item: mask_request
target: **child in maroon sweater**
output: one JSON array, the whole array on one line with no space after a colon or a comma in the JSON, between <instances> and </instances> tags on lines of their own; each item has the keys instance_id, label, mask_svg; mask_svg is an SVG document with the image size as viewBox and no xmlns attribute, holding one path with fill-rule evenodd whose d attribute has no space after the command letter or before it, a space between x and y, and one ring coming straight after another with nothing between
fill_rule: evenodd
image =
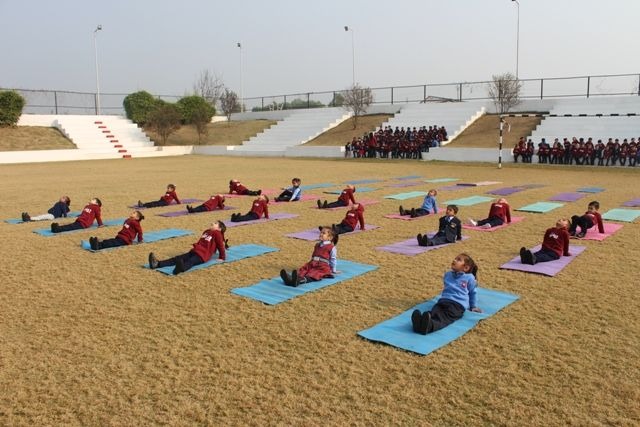
<instances>
[{"instance_id":1,"label":"child in maroon sweater","mask_svg":"<svg viewBox=\"0 0 640 427\"><path fill-rule=\"evenodd\" d=\"M559 219L554 227L547 229L544 236L541 249L534 253L523 247L520 250L520 260L524 264L534 265L539 262L545 262L557 260L562 256L570 256L569 249L569 235L567 231L569 224L568 219Z\"/></svg>"},{"instance_id":2,"label":"child in maroon sweater","mask_svg":"<svg viewBox=\"0 0 640 427\"><path fill-rule=\"evenodd\" d=\"M354 196L356 189L355 185L347 185L342 191L337 201L329 203L325 199L324 203L319 200L317 202L318 209L322 209L338 207L347 206L351 203L355 204L356 202Z\"/></svg>"},{"instance_id":3,"label":"child in maroon sweater","mask_svg":"<svg viewBox=\"0 0 640 427\"><path fill-rule=\"evenodd\" d=\"M215 196L211 196L209 200L206 201L202 204L198 206L194 207L187 205L186 207L188 212L191 213L203 212L212 211L218 209L224 209L225 198L223 194L219 194Z\"/></svg>"},{"instance_id":4,"label":"child in maroon sweater","mask_svg":"<svg viewBox=\"0 0 640 427\"><path fill-rule=\"evenodd\" d=\"M285 285L296 287L301 284L313 281L318 281L324 278L333 278L334 274L338 274L337 267L337 253L336 246L338 237L330 227L320 227L320 233L319 240L314 247L311 260L298 269L292 271L290 276L283 268L279 273Z\"/></svg>"},{"instance_id":5,"label":"child in maroon sweater","mask_svg":"<svg viewBox=\"0 0 640 427\"><path fill-rule=\"evenodd\" d=\"M167 189L165 193L160 199L156 201L143 203L139 199L138 203L138 207L150 208L155 207L159 207L166 206L170 204L175 200L176 204L180 204L181 203L176 193L176 187L172 184L168 184Z\"/></svg>"},{"instance_id":6,"label":"child in maroon sweater","mask_svg":"<svg viewBox=\"0 0 640 427\"><path fill-rule=\"evenodd\" d=\"M93 198L83 209L79 217L72 223L60 226L57 222L51 223L51 232L56 233L82 229L90 227L95 219L99 227L103 226L101 215L101 208L102 204L99 198Z\"/></svg>"},{"instance_id":7,"label":"child in maroon sweater","mask_svg":"<svg viewBox=\"0 0 640 427\"><path fill-rule=\"evenodd\" d=\"M346 233L353 232L359 222L360 225L360 229L363 230L365 229L365 222L363 214L364 210L364 205L356 203L350 207L341 223L332 225L332 229L336 235Z\"/></svg>"},{"instance_id":8,"label":"child in maroon sweater","mask_svg":"<svg viewBox=\"0 0 640 427\"><path fill-rule=\"evenodd\" d=\"M499 226L511 222L510 207L506 199L505 198L501 198L491 204L488 216L486 219L476 221L472 219L468 219L471 226L479 226L485 228L490 228Z\"/></svg>"},{"instance_id":9,"label":"child in maroon sweater","mask_svg":"<svg viewBox=\"0 0 640 427\"><path fill-rule=\"evenodd\" d=\"M210 228L204 231L197 243L193 244L193 248L188 252L166 260L159 261L153 252L149 253L148 259L150 268L153 269L175 265L173 274L176 275L188 270L196 265L202 264L210 260L213 254L218 250L220 262L226 260L225 241L224 234L226 230L225 224L221 221L217 221L212 223Z\"/></svg>"},{"instance_id":10,"label":"child in maroon sweater","mask_svg":"<svg viewBox=\"0 0 640 427\"><path fill-rule=\"evenodd\" d=\"M588 205L588 209L583 216L572 215L569 231L570 236L574 236L582 239L586 234L587 230L591 228L597 224L599 233L605 233L601 214L598 211L600 206L598 201L591 201ZM576 233L578 225L580 228L580 232Z\"/></svg>"},{"instance_id":11,"label":"child in maroon sweater","mask_svg":"<svg viewBox=\"0 0 640 427\"><path fill-rule=\"evenodd\" d=\"M267 195L261 195L253 202L251 210L247 214L243 215L239 213L235 213L231 215L231 222L239 222L250 221L260 219L263 215L267 219L269 218L268 207L269 199Z\"/></svg>"},{"instance_id":12,"label":"child in maroon sweater","mask_svg":"<svg viewBox=\"0 0 640 427\"><path fill-rule=\"evenodd\" d=\"M235 193L239 195L243 195L258 196L262 194L262 190L250 190L237 180L233 179L229 181L229 194Z\"/></svg>"},{"instance_id":13,"label":"child in maroon sweater","mask_svg":"<svg viewBox=\"0 0 640 427\"><path fill-rule=\"evenodd\" d=\"M100 241L97 237L90 237L89 242L92 250L97 250L127 245L131 245L136 237L139 244L143 241L143 232L140 223L144 218L144 216L141 212L136 210L131 213L129 217L124 223L122 229L120 230L115 238Z\"/></svg>"}]
</instances>

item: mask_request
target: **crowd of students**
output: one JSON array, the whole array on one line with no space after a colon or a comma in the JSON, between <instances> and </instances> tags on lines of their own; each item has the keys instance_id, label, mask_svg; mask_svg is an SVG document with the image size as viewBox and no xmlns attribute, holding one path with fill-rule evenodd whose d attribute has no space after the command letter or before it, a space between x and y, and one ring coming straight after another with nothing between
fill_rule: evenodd
<instances>
[{"instance_id":1,"label":"crowd of students","mask_svg":"<svg viewBox=\"0 0 640 427\"><path fill-rule=\"evenodd\" d=\"M374 133L365 134L359 138L353 137L352 141L348 142L345 146L345 157L364 158L389 158L420 159L422 152L428 152L429 148L440 146L442 142L448 140L447 131L443 126L432 125L434 126L423 126L418 129L415 127L412 128L396 127L395 131L390 125L380 129Z\"/></svg>"}]
</instances>

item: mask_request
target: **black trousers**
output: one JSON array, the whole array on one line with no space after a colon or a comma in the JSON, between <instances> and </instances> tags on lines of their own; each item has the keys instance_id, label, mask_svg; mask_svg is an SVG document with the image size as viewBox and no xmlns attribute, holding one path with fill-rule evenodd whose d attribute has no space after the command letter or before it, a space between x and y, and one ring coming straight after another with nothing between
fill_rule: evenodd
<instances>
[{"instance_id":1,"label":"black trousers","mask_svg":"<svg viewBox=\"0 0 640 427\"><path fill-rule=\"evenodd\" d=\"M280 195L275 198L276 201L289 201L291 198L293 194L294 193L288 190L284 190Z\"/></svg>"},{"instance_id":2,"label":"black trousers","mask_svg":"<svg viewBox=\"0 0 640 427\"><path fill-rule=\"evenodd\" d=\"M484 219L477 222L478 226L481 226L485 224L490 224L492 228L493 227L499 226L504 224L504 222L501 218L497 217L489 217L491 218Z\"/></svg>"},{"instance_id":3,"label":"black trousers","mask_svg":"<svg viewBox=\"0 0 640 427\"><path fill-rule=\"evenodd\" d=\"M334 202L332 202L327 204L327 208L332 208L337 207L348 206L342 200L338 200Z\"/></svg>"},{"instance_id":4,"label":"black trousers","mask_svg":"<svg viewBox=\"0 0 640 427\"><path fill-rule=\"evenodd\" d=\"M205 205L200 205L192 208L192 212L207 212L208 210Z\"/></svg>"},{"instance_id":5,"label":"black trousers","mask_svg":"<svg viewBox=\"0 0 640 427\"><path fill-rule=\"evenodd\" d=\"M571 219L571 224L569 229L569 233L575 233L579 225L581 231L586 233L589 228L593 227L593 222L586 215L580 216L574 215Z\"/></svg>"},{"instance_id":6,"label":"black trousers","mask_svg":"<svg viewBox=\"0 0 640 427\"><path fill-rule=\"evenodd\" d=\"M534 253L537 262L544 262L553 261L559 259L559 255L556 252L549 250L542 249Z\"/></svg>"},{"instance_id":7,"label":"black trousers","mask_svg":"<svg viewBox=\"0 0 640 427\"><path fill-rule=\"evenodd\" d=\"M251 211L250 212L244 215L240 215L235 217L230 220L233 222L242 222L255 220L259 219L258 215L255 212Z\"/></svg>"},{"instance_id":8,"label":"black trousers","mask_svg":"<svg viewBox=\"0 0 640 427\"><path fill-rule=\"evenodd\" d=\"M76 221L75 222L68 224L64 225L60 225L57 232L64 232L82 229L84 228L81 223L80 223Z\"/></svg>"},{"instance_id":9,"label":"black trousers","mask_svg":"<svg viewBox=\"0 0 640 427\"><path fill-rule=\"evenodd\" d=\"M183 262L185 272L194 266L205 262L193 251L186 252L187 253L173 257L169 259L160 261L158 263L158 267L172 266L176 265L178 259L181 258Z\"/></svg>"},{"instance_id":10,"label":"black trousers","mask_svg":"<svg viewBox=\"0 0 640 427\"><path fill-rule=\"evenodd\" d=\"M426 332L434 332L443 328L463 317L465 309L462 305L454 301L446 299L440 299L433 307L431 311L432 329Z\"/></svg>"},{"instance_id":11,"label":"black trousers","mask_svg":"<svg viewBox=\"0 0 640 427\"><path fill-rule=\"evenodd\" d=\"M127 245L127 243L123 240L117 237L115 238L102 240L99 244L101 250L102 249L116 247Z\"/></svg>"},{"instance_id":12,"label":"black trousers","mask_svg":"<svg viewBox=\"0 0 640 427\"><path fill-rule=\"evenodd\" d=\"M416 208L415 211L415 215L416 217L421 216L425 216L430 214L430 212L428 210L420 208Z\"/></svg>"},{"instance_id":13,"label":"black trousers","mask_svg":"<svg viewBox=\"0 0 640 427\"><path fill-rule=\"evenodd\" d=\"M164 199L160 199L157 201L143 203L143 207L147 208L160 207L169 205L165 202L165 200Z\"/></svg>"},{"instance_id":14,"label":"black trousers","mask_svg":"<svg viewBox=\"0 0 640 427\"><path fill-rule=\"evenodd\" d=\"M342 234L352 232L354 231L354 228L346 224L342 223L338 224L337 223L335 228L338 234Z\"/></svg>"}]
</instances>

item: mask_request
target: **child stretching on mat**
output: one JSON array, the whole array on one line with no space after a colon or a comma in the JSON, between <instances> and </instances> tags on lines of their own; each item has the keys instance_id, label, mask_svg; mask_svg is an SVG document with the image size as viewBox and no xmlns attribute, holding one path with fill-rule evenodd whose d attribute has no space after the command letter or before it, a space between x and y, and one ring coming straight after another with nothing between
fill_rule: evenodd
<instances>
[{"instance_id":1,"label":"child stretching on mat","mask_svg":"<svg viewBox=\"0 0 640 427\"><path fill-rule=\"evenodd\" d=\"M355 204L356 202L354 196L355 191L356 193L356 187L353 185L347 185L342 191L337 201L329 203L325 200L323 203L319 200L317 201L317 205L319 209L323 209L330 208L347 206L351 203Z\"/></svg>"},{"instance_id":2,"label":"child stretching on mat","mask_svg":"<svg viewBox=\"0 0 640 427\"><path fill-rule=\"evenodd\" d=\"M231 215L231 222L242 222L255 220L259 219L264 215L265 219L269 219L268 207L269 199L267 195L261 195L253 202L251 210L247 214L243 215L239 213L235 213Z\"/></svg>"},{"instance_id":3,"label":"child stretching on mat","mask_svg":"<svg viewBox=\"0 0 640 427\"><path fill-rule=\"evenodd\" d=\"M187 205L186 208L189 213L194 213L212 211L218 209L223 210L225 201L225 195L219 194L215 196L210 196L210 199L206 201L202 204L198 206L194 207Z\"/></svg>"},{"instance_id":4,"label":"child stretching on mat","mask_svg":"<svg viewBox=\"0 0 640 427\"><path fill-rule=\"evenodd\" d=\"M94 198L90 200L89 204L84 207L79 217L72 223L60 226L57 222L51 223L51 232L56 233L82 229L90 227L95 220L99 227L103 226L101 215L101 208L102 204L99 198Z\"/></svg>"},{"instance_id":5,"label":"child stretching on mat","mask_svg":"<svg viewBox=\"0 0 640 427\"><path fill-rule=\"evenodd\" d=\"M455 216L458 212L458 205L448 205L446 208L446 214L439 219L439 230L434 236L430 238L426 235L418 234L417 239L419 246L433 246L442 245L455 242L462 239L461 233L462 229L461 221Z\"/></svg>"},{"instance_id":6,"label":"child stretching on mat","mask_svg":"<svg viewBox=\"0 0 640 427\"><path fill-rule=\"evenodd\" d=\"M472 258L464 252L455 257L451 264L451 269L444 274L443 280L444 286L440 298L430 311L420 312L420 310L414 310L411 316L413 331L424 335L441 329L462 318L466 310L477 312L483 312L476 305L477 272L478 268Z\"/></svg>"},{"instance_id":7,"label":"child stretching on mat","mask_svg":"<svg viewBox=\"0 0 640 427\"><path fill-rule=\"evenodd\" d=\"M226 231L226 227L224 223L218 220L212 223L210 228L204 231L198 242L194 243L192 249L188 252L166 260L159 261L153 252L149 253L148 259L150 268L153 269L176 265L172 273L176 275L186 271L197 265L202 264L210 260L213 254L218 250L220 262L226 260L226 250L227 246L224 234Z\"/></svg>"},{"instance_id":8,"label":"child stretching on mat","mask_svg":"<svg viewBox=\"0 0 640 427\"><path fill-rule=\"evenodd\" d=\"M300 200L301 194L302 196L302 191L300 187L301 183L301 178L293 178L291 182L292 186L288 188L282 188L283 192L278 196L275 199L276 202L291 202Z\"/></svg>"},{"instance_id":9,"label":"child stretching on mat","mask_svg":"<svg viewBox=\"0 0 640 427\"><path fill-rule=\"evenodd\" d=\"M583 216L574 215L571 219L571 223L569 229L569 235L579 238L583 238L586 234L587 230L593 227L597 224L599 233L603 233L605 232L601 214L598 211L600 206L598 201L591 201L588 205L588 209ZM580 228L580 232L576 233L578 225Z\"/></svg>"},{"instance_id":10,"label":"child stretching on mat","mask_svg":"<svg viewBox=\"0 0 640 427\"><path fill-rule=\"evenodd\" d=\"M171 204L174 199L177 205L181 203L176 193L176 186L173 184L168 184L165 194L160 199L156 201L143 203L139 199L137 206L141 208L149 208L166 206Z\"/></svg>"},{"instance_id":11,"label":"child stretching on mat","mask_svg":"<svg viewBox=\"0 0 640 427\"><path fill-rule=\"evenodd\" d=\"M438 213L437 202L436 203L437 190L431 189L425 197L422 204L419 208L411 208L410 210L406 210L401 206L399 206L399 214L403 216L409 215L413 218L421 216L429 215L432 211L434 214Z\"/></svg>"},{"instance_id":12,"label":"child stretching on mat","mask_svg":"<svg viewBox=\"0 0 640 427\"><path fill-rule=\"evenodd\" d=\"M510 206L505 198L500 198L490 206L488 217L482 220L476 221L470 218L469 220L469 224L475 227L490 228L499 226L511 222Z\"/></svg>"},{"instance_id":13,"label":"child stretching on mat","mask_svg":"<svg viewBox=\"0 0 640 427\"><path fill-rule=\"evenodd\" d=\"M338 224L333 224L332 227L333 232L337 235L340 234L349 233L354 231L358 223L360 224L360 230L365 231L365 222L363 214L364 210L364 206L359 203L354 203L347 212L344 219Z\"/></svg>"},{"instance_id":14,"label":"child stretching on mat","mask_svg":"<svg viewBox=\"0 0 640 427\"><path fill-rule=\"evenodd\" d=\"M67 196L62 196L59 201L54 204L52 208L49 209L47 214L44 214L36 216L31 216L26 212L22 212L21 216L23 222L36 221L52 220L56 218L66 217L70 210L70 198Z\"/></svg>"},{"instance_id":15,"label":"child stretching on mat","mask_svg":"<svg viewBox=\"0 0 640 427\"><path fill-rule=\"evenodd\" d=\"M261 195L262 190L250 190L237 180L233 179L229 181L229 194L235 193L239 195L248 195L252 196Z\"/></svg>"},{"instance_id":16,"label":"child stretching on mat","mask_svg":"<svg viewBox=\"0 0 640 427\"><path fill-rule=\"evenodd\" d=\"M290 276L283 268L279 273L285 285L296 287L301 284L314 281L318 281L324 278L333 278L335 274L339 273L336 268L337 266L337 250L336 248L338 237L330 227L321 227L319 238L319 242L315 245L312 255L311 260L297 270L293 270Z\"/></svg>"},{"instance_id":17,"label":"child stretching on mat","mask_svg":"<svg viewBox=\"0 0 640 427\"><path fill-rule=\"evenodd\" d=\"M555 226L546 230L543 240L541 249L534 253L523 247L520 250L520 259L523 264L535 265L536 263L543 262L553 261L558 259L562 256L570 256L569 249L569 235L567 231L569 224L568 220L563 218L558 220Z\"/></svg>"},{"instance_id":18,"label":"child stretching on mat","mask_svg":"<svg viewBox=\"0 0 640 427\"><path fill-rule=\"evenodd\" d=\"M97 237L90 237L89 240L90 246L92 250L97 250L121 246L127 245L131 245L136 237L139 244L143 241L143 231L139 222L144 219L144 215L140 211L136 210L131 213L129 217L124 223L122 229L120 230L115 238L100 241Z\"/></svg>"}]
</instances>

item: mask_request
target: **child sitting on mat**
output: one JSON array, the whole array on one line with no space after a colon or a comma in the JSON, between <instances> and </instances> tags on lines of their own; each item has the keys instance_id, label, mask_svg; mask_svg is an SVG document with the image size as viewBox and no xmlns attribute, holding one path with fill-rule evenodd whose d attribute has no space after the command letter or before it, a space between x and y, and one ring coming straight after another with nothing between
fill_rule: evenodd
<instances>
[{"instance_id":1,"label":"child sitting on mat","mask_svg":"<svg viewBox=\"0 0 640 427\"><path fill-rule=\"evenodd\" d=\"M174 199L177 205L181 203L176 193L176 186L173 184L168 184L165 194L160 199L156 201L143 203L139 199L137 206L140 207L149 208L167 206L171 204Z\"/></svg>"},{"instance_id":2,"label":"child sitting on mat","mask_svg":"<svg viewBox=\"0 0 640 427\"><path fill-rule=\"evenodd\" d=\"M202 264L210 260L213 254L218 250L220 262L226 260L226 250L227 246L224 234L226 231L226 227L224 223L218 220L212 223L210 228L204 231L199 240L194 244L192 249L188 252L166 260L159 261L153 252L149 253L148 259L150 268L153 269L175 265L173 272L174 275L184 272L197 265Z\"/></svg>"},{"instance_id":3,"label":"child sitting on mat","mask_svg":"<svg viewBox=\"0 0 640 427\"><path fill-rule=\"evenodd\" d=\"M324 278L333 278L335 274L338 274L337 267L337 250L336 248L338 237L330 227L321 227L319 239L314 248L312 255L311 260L297 270L293 270L290 276L285 269L280 270L280 275L285 285L296 287L307 282L318 281Z\"/></svg>"},{"instance_id":4,"label":"child sitting on mat","mask_svg":"<svg viewBox=\"0 0 640 427\"><path fill-rule=\"evenodd\" d=\"M485 228L490 228L499 226L511 222L510 206L505 198L500 198L490 206L488 217L482 220L476 221L470 218L469 221L470 225Z\"/></svg>"},{"instance_id":5,"label":"child sitting on mat","mask_svg":"<svg viewBox=\"0 0 640 427\"><path fill-rule=\"evenodd\" d=\"M186 208L189 213L194 213L212 211L217 209L221 210L224 209L225 195L219 194L215 196L210 196L210 199L206 201L202 204L198 206L194 207L187 205Z\"/></svg>"},{"instance_id":6,"label":"child sitting on mat","mask_svg":"<svg viewBox=\"0 0 640 427\"><path fill-rule=\"evenodd\" d=\"M282 188L283 192L273 200L277 202L291 202L300 200L302 193L302 189L300 188L301 182L301 178L293 178L291 182L292 186L288 188Z\"/></svg>"},{"instance_id":7,"label":"child sitting on mat","mask_svg":"<svg viewBox=\"0 0 640 427\"><path fill-rule=\"evenodd\" d=\"M250 190L246 187L239 181L235 179L229 180L229 194L235 193L239 195L247 195L254 196L261 195L262 190Z\"/></svg>"},{"instance_id":8,"label":"child sitting on mat","mask_svg":"<svg viewBox=\"0 0 640 427\"><path fill-rule=\"evenodd\" d=\"M586 234L587 230L593 227L597 224L599 233L605 233L601 214L598 211L600 206L598 201L591 201L588 205L588 209L583 216L574 215L571 219L571 223L569 229L569 235L579 238L583 238ZM580 228L580 232L576 233L578 225Z\"/></svg>"},{"instance_id":9,"label":"child sitting on mat","mask_svg":"<svg viewBox=\"0 0 640 427\"><path fill-rule=\"evenodd\" d=\"M318 209L322 209L338 207L347 206L351 203L355 204L356 202L354 196L356 189L355 185L347 185L342 191L337 201L329 203L325 199L324 203L319 200L317 202Z\"/></svg>"},{"instance_id":10,"label":"child sitting on mat","mask_svg":"<svg viewBox=\"0 0 640 427\"><path fill-rule=\"evenodd\" d=\"M263 215L267 220L269 217L268 207L269 199L267 195L261 195L253 202L251 210L247 214L243 215L239 213L235 213L231 215L231 222L242 222L255 220L260 219Z\"/></svg>"},{"instance_id":11,"label":"child sitting on mat","mask_svg":"<svg viewBox=\"0 0 640 427\"><path fill-rule=\"evenodd\" d=\"M70 198L67 196L62 196L59 201L54 204L52 208L49 209L47 214L44 214L36 216L31 216L26 212L22 212L21 216L23 222L36 221L52 220L56 218L66 217L70 210Z\"/></svg>"},{"instance_id":12,"label":"child sitting on mat","mask_svg":"<svg viewBox=\"0 0 640 427\"><path fill-rule=\"evenodd\" d=\"M418 234L417 239L419 246L433 246L454 243L458 240L462 239L461 231L462 229L461 221L456 216L458 212L458 205L448 205L446 208L446 214L439 219L439 227L438 231L434 236L430 238L426 235Z\"/></svg>"},{"instance_id":13,"label":"child sitting on mat","mask_svg":"<svg viewBox=\"0 0 640 427\"><path fill-rule=\"evenodd\" d=\"M477 312L483 312L480 308L476 306L477 267L471 256L461 252L452 262L451 269L444 274L443 280L444 286L440 298L430 311L421 312L417 309L412 312L411 318L413 331L423 335L437 331L462 318L466 310Z\"/></svg>"},{"instance_id":14,"label":"child sitting on mat","mask_svg":"<svg viewBox=\"0 0 640 427\"><path fill-rule=\"evenodd\" d=\"M543 240L541 249L534 253L523 247L520 250L520 259L523 264L535 265L536 263L543 262L553 261L558 259L562 256L570 256L569 249L569 236L567 229L569 224L568 220L563 218L558 220L555 226L546 230Z\"/></svg>"},{"instance_id":15,"label":"child sitting on mat","mask_svg":"<svg viewBox=\"0 0 640 427\"><path fill-rule=\"evenodd\" d=\"M103 224L101 217L101 208L102 204L99 198L94 198L90 200L89 204L84 207L79 217L72 223L60 226L57 222L51 223L51 232L56 233L82 229L90 227L95 220L100 228Z\"/></svg>"},{"instance_id":16,"label":"child sitting on mat","mask_svg":"<svg viewBox=\"0 0 640 427\"><path fill-rule=\"evenodd\" d=\"M332 229L335 235L352 232L354 231L358 223L360 224L360 230L365 231L365 222L363 214L364 210L364 206L359 203L354 203L347 212L344 219L338 224L332 224Z\"/></svg>"},{"instance_id":17,"label":"child sitting on mat","mask_svg":"<svg viewBox=\"0 0 640 427\"><path fill-rule=\"evenodd\" d=\"M399 206L399 214L403 216L409 215L413 218L420 216L428 215L433 212L434 214L438 213L437 202L436 203L437 190L431 189L425 197L422 204L419 208L411 208L410 210L406 210L401 206Z\"/></svg>"},{"instance_id":18,"label":"child sitting on mat","mask_svg":"<svg viewBox=\"0 0 640 427\"><path fill-rule=\"evenodd\" d=\"M143 241L143 231L139 222L144 219L144 215L140 211L136 210L131 213L129 217L124 223L122 229L120 230L115 238L100 241L97 237L90 237L89 240L90 246L92 250L97 250L127 245L131 245L136 237L139 244Z\"/></svg>"}]
</instances>

